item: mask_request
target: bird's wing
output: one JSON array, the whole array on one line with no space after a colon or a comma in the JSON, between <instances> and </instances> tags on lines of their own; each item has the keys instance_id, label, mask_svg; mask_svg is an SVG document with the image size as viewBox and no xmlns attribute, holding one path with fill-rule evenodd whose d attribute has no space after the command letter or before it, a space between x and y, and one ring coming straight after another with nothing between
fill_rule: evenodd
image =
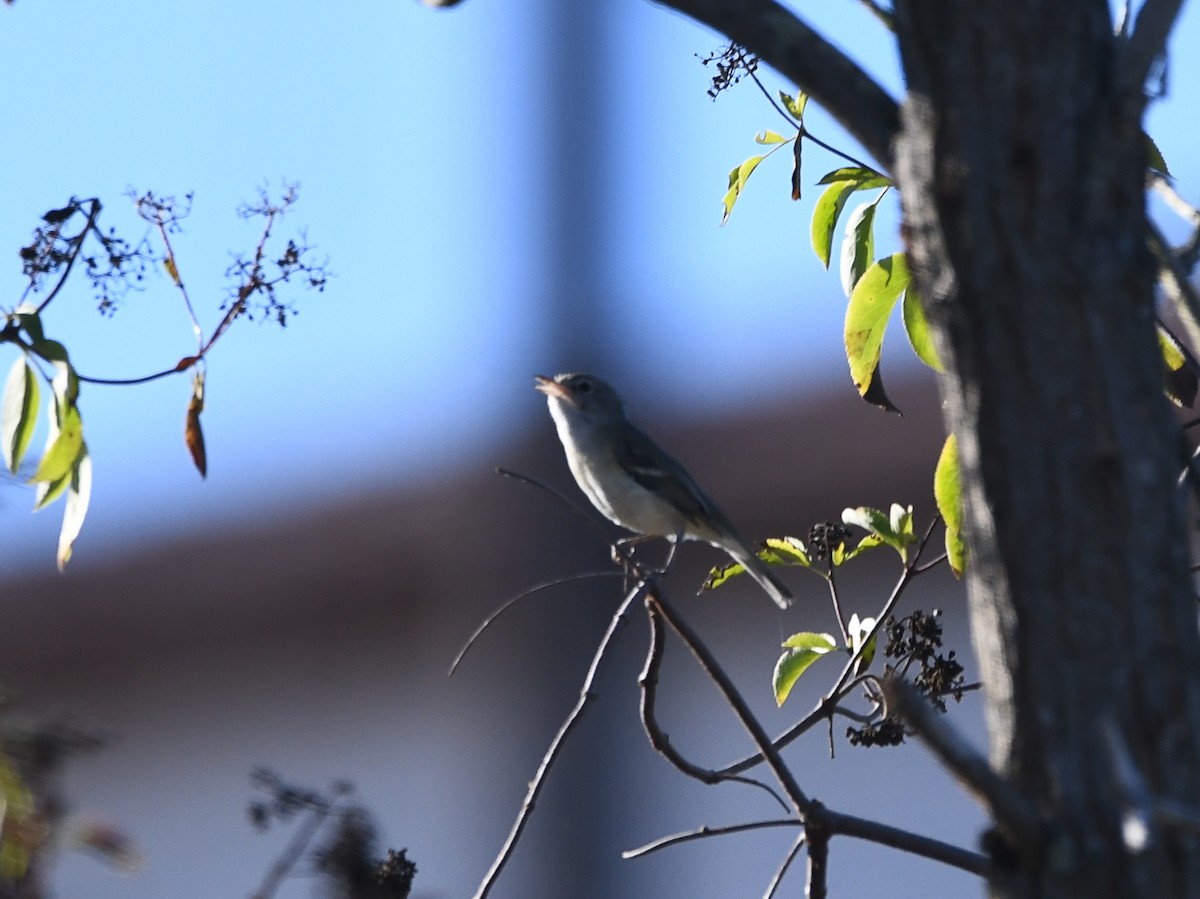
<instances>
[{"instance_id":1,"label":"bird's wing","mask_svg":"<svg viewBox=\"0 0 1200 899\"><path fill-rule=\"evenodd\" d=\"M667 500L690 521L697 523L723 521L723 515L699 487L681 464L656 445L650 438L640 431L631 428L629 436L618 442L614 450L617 462L642 486Z\"/></svg>"}]
</instances>

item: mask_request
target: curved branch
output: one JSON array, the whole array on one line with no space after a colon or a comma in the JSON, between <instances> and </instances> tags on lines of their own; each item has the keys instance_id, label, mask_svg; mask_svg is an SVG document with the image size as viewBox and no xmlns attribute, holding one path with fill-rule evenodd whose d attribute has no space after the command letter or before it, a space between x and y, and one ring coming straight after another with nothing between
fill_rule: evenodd
<instances>
[{"instance_id":1,"label":"curved branch","mask_svg":"<svg viewBox=\"0 0 1200 899\"><path fill-rule=\"evenodd\" d=\"M657 688L663 659L665 643L661 615L655 603L647 602L650 629L647 659L638 680L641 693L640 717L651 746L680 772L707 785L712 785L724 782L735 782L757 787L765 791L787 811L788 807L781 797L765 783L745 776L723 773L697 765L689 761L674 747L669 738L657 722L656 711Z\"/></svg>"},{"instance_id":2,"label":"curved branch","mask_svg":"<svg viewBox=\"0 0 1200 899\"><path fill-rule=\"evenodd\" d=\"M654 0L660 4L676 10L720 32L736 43L747 48L799 86L836 119L887 170L893 170L893 142L900 129L899 107L895 99L853 61L786 8L773 0Z\"/></svg>"}]
</instances>

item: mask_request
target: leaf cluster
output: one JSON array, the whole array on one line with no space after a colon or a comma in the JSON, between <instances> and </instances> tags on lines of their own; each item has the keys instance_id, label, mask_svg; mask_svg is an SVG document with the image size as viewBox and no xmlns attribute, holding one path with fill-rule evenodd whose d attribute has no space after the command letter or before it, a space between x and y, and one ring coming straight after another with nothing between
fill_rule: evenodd
<instances>
[{"instance_id":1,"label":"leaf cluster","mask_svg":"<svg viewBox=\"0 0 1200 899\"><path fill-rule=\"evenodd\" d=\"M261 314L284 325L295 306L282 287L293 284L323 292L328 279L327 262L312 260L312 249L302 237L288 239L279 251L271 247L272 228L298 199L298 186L286 184L278 200L262 189L256 202L239 207L241 218L262 220L262 233L251 254L237 255L226 274L231 283L218 325L206 336L189 293L173 243L191 212L193 198L130 191L128 195L149 231L135 242L100 227L101 204L98 199L72 200L44 214L19 256L27 283L19 303L9 311L0 306L0 345L9 344L19 351L5 381L0 409L0 438L3 460L10 473L20 474L39 421L45 421L46 447L26 479L36 487L35 512L66 496L57 555L60 570L70 559L89 507L93 463L85 439L79 400L82 383L130 386L182 373L191 373L191 389L185 413L184 443L201 477L207 475L208 459L201 423L204 408L208 356L236 318ZM80 262L103 315L111 315L130 289L141 289L147 270L160 264L181 297L196 342L196 349L162 370L142 377L118 379L88 377L78 371L63 343L47 337L47 312ZM44 418L41 414L42 383L51 391ZM151 235L156 233L159 249L151 249Z\"/></svg>"}]
</instances>

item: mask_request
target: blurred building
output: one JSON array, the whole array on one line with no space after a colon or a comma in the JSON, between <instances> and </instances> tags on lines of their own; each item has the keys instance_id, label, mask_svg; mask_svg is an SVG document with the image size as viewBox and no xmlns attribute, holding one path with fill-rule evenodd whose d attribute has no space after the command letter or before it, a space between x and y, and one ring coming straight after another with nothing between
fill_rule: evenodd
<instances>
[{"instance_id":1,"label":"blurred building","mask_svg":"<svg viewBox=\"0 0 1200 899\"><path fill-rule=\"evenodd\" d=\"M262 764L318 789L347 778L379 822L384 846L405 847L418 866L416 896L469 897L504 840L543 752L570 706L621 590L617 579L585 580L532 595L514 606L485 633L450 680L448 664L481 619L504 600L543 580L609 567L607 549L588 527L544 493L480 470L446 482L313 508L296 507L258 529L210 527L183 542L152 546L91 574L41 575L1 584L0 680L18 694L13 716L63 721L110 736L110 747L69 767L64 787L70 802L131 832L147 862L137 875L113 873L81 854L65 854L54 868L53 894L64 899L249 896L287 840L287 830L255 831L247 819L251 770ZM544 796L494 895L500 897L727 897L760 895L797 834L783 828L697 841L625 862L619 852L676 831L781 816L765 792L734 785L706 787L682 777L649 748L637 716L637 676L645 655L645 614L635 609L601 675L596 697L549 778ZM845 392L798 407L787 395L763 395L755 417L675 424L658 433L705 483L748 537L805 532L814 521L837 518L843 506L912 501L922 527L932 515L931 476L940 441L935 399L917 390L905 395L905 418L884 417ZM799 599L782 615L748 580L699 597L691 596L716 552L688 543L668 584L774 733L806 714L838 666L816 664L783 710L774 709L769 678L781 639L796 630L836 630L823 581L801 570L787 575ZM831 806L972 846L983 819L917 744L891 750L850 748L840 724L808 734L785 751L804 789ZM749 752L742 730L681 646L669 639L659 701L662 724L677 748L700 765L720 766ZM831 893L838 896L970 895L980 886L968 875L868 844L839 838L831 850ZM497 451L496 463L545 480L577 498L548 418L527 443ZM969 660L961 586L941 570L918 579L901 608L945 609L948 643ZM843 599L851 610L873 614L899 572L893 554L880 550L874 565L843 572ZM952 717L982 744L980 699L969 695ZM278 895L311 896L312 879L291 878ZM793 868L781 896L801 894L803 862Z\"/></svg>"}]
</instances>

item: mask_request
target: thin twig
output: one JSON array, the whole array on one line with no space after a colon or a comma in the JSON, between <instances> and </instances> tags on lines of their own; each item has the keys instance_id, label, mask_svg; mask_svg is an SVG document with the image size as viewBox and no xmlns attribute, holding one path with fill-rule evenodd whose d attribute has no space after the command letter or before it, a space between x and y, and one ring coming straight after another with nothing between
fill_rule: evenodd
<instances>
[{"instance_id":1,"label":"thin twig","mask_svg":"<svg viewBox=\"0 0 1200 899\"><path fill-rule=\"evenodd\" d=\"M705 838L739 833L761 829L781 827L797 828L802 825L794 818L757 821L717 827L704 826L688 831L662 837L636 848L622 852L622 858L627 860L642 857L675 845Z\"/></svg>"},{"instance_id":2,"label":"thin twig","mask_svg":"<svg viewBox=\"0 0 1200 899\"><path fill-rule=\"evenodd\" d=\"M804 90L827 111L872 155L886 168L894 164L892 143L900 131L899 104L851 58L831 44L787 7L775 0L657 0L663 5L677 10L715 29L754 54Z\"/></svg>"},{"instance_id":3,"label":"thin twig","mask_svg":"<svg viewBox=\"0 0 1200 899\"><path fill-rule=\"evenodd\" d=\"M631 569L639 576L647 574L627 549L628 541L613 540L599 522L580 505L557 490L536 479L502 467L496 467L495 472L501 476L535 488L549 495L567 508L578 517L585 521L592 530L596 532L610 549L613 556L620 559L624 565Z\"/></svg>"},{"instance_id":4,"label":"thin twig","mask_svg":"<svg viewBox=\"0 0 1200 899\"><path fill-rule=\"evenodd\" d=\"M785 876L795 859L806 843L806 835L802 833L795 841L780 865L764 893L764 899L772 899L782 883Z\"/></svg>"},{"instance_id":5,"label":"thin twig","mask_svg":"<svg viewBox=\"0 0 1200 899\"><path fill-rule=\"evenodd\" d=\"M508 599L484 619L471 635L455 657L448 671L448 676L453 676L458 666L472 646L488 627L506 611L519 601L542 591L552 588L595 578L616 577L624 577L624 572L607 570L566 576L536 585Z\"/></svg>"},{"instance_id":6,"label":"thin twig","mask_svg":"<svg viewBox=\"0 0 1200 899\"><path fill-rule=\"evenodd\" d=\"M58 281L47 297L36 306L36 313L41 314L44 310L55 298L64 286L73 267L81 251L88 232L95 229L96 220L102 208L100 202L96 197L76 204L80 208L86 203L91 203L91 209L84 227L72 241L73 246L66 264ZM61 224L55 237L61 232ZM54 245L52 240L47 246ZM26 296L30 288L26 288Z\"/></svg>"},{"instance_id":7,"label":"thin twig","mask_svg":"<svg viewBox=\"0 0 1200 899\"><path fill-rule=\"evenodd\" d=\"M474 895L474 899L483 899L488 895L511 856L520 837L528 822L552 766L558 758L567 737L579 722L588 703L594 696L592 689L609 646L623 624L630 606L652 588L654 581L644 580L628 593L614 614L596 650L582 685L579 698L550 744L528 788L525 799L505 842Z\"/></svg>"},{"instance_id":8,"label":"thin twig","mask_svg":"<svg viewBox=\"0 0 1200 899\"><path fill-rule=\"evenodd\" d=\"M840 599L835 578L835 567L830 552L827 562L827 574L826 579L829 589L832 603L842 636L844 646L849 646L851 641L845 618L841 608Z\"/></svg>"}]
</instances>

